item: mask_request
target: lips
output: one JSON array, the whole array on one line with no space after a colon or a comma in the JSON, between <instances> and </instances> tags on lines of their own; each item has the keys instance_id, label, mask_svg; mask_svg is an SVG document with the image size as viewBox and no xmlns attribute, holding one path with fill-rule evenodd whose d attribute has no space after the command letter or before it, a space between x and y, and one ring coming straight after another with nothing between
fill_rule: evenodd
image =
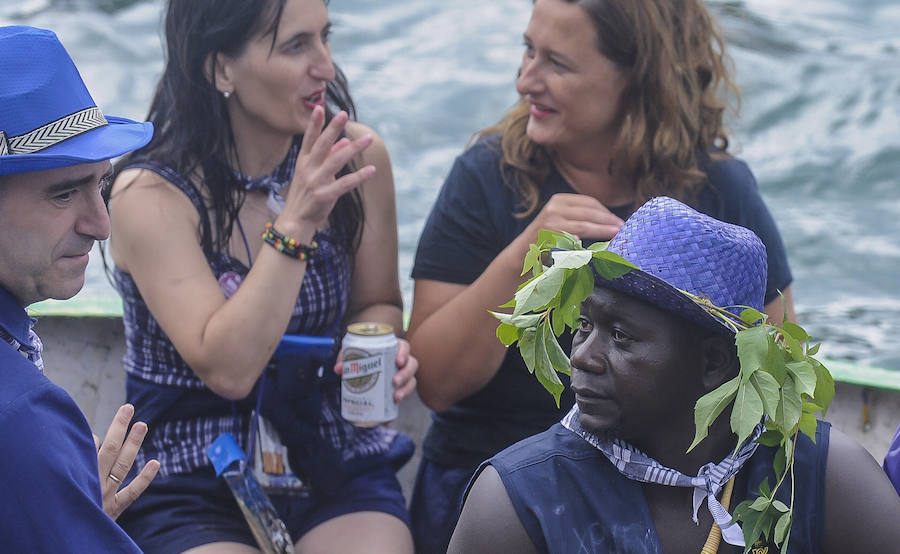
<instances>
[{"instance_id":1,"label":"lips","mask_svg":"<svg viewBox=\"0 0 900 554\"><path fill-rule=\"evenodd\" d=\"M304 105L309 108L312 109L317 106L321 106L325 104L325 96L326 88L323 87L312 94L302 99Z\"/></svg>"},{"instance_id":2,"label":"lips","mask_svg":"<svg viewBox=\"0 0 900 554\"><path fill-rule=\"evenodd\" d=\"M537 102L530 101L530 115L537 119L543 119L557 113L555 110L548 106Z\"/></svg>"}]
</instances>

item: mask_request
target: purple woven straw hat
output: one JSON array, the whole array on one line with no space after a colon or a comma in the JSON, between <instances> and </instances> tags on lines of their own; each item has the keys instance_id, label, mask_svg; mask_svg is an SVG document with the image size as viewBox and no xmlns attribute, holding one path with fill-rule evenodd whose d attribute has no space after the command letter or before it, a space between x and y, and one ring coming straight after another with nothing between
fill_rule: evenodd
<instances>
[{"instance_id":1,"label":"purple woven straw hat","mask_svg":"<svg viewBox=\"0 0 900 554\"><path fill-rule=\"evenodd\" d=\"M712 303L739 316L745 305L762 311L767 277L766 247L753 232L742 227L723 222L702 214L678 201L668 197L656 197L647 202L630 217L609 244L608 250L620 255L640 268L610 282L595 274L595 285L615 289L713 330L730 332L728 328L678 289L709 299Z\"/></svg>"},{"instance_id":2,"label":"purple woven straw hat","mask_svg":"<svg viewBox=\"0 0 900 554\"><path fill-rule=\"evenodd\" d=\"M152 123L139 123L126 119L104 115L95 104L71 58L53 32L26 26L0 27L0 175L23 173L107 160L145 145L152 138L153 128Z\"/></svg>"}]
</instances>

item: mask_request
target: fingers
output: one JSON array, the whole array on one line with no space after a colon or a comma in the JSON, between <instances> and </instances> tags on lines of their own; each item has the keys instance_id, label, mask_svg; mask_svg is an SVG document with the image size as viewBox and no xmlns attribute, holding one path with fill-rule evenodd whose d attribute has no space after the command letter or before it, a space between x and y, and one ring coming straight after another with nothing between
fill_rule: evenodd
<instances>
[{"instance_id":1,"label":"fingers","mask_svg":"<svg viewBox=\"0 0 900 554\"><path fill-rule=\"evenodd\" d=\"M138 422L133 425L131 430L126 438L118 455L109 472L109 474L116 477L121 480L129 473L139 450L147 433L147 425L143 422Z\"/></svg>"},{"instance_id":2,"label":"fingers","mask_svg":"<svg viewBox=\"0 0 900 554\"><path fill-rule=\"evenodd\" d=\"M343 364L342 359L343 353L342 348L338 353L333 370L338 376L342 376L343 372Z\"/></svg>"},{"instance_id":3,"label":"fingers","mask_svg":"<svg viewBox=\"0 0 900 554\"><path fill-rule=\"evenodd\" d=\"M99 450L101 444L100 439L98 435L92 433L93 441L94 439L95 449L99 451Z\"/></svg>"},{"instance_id":4,"label":"fingers","mask_svg":"<svg viewBox=\"0 0 900 554\"><path fill-rule=\"evenodd\" d=\"M115 505L110 516L114 520L138 498L148 487L157 474L160 466L158 460L151 460L143 467L141 471L129 485L123 488L116 493L114 498Z\"/></svg>"},{"instance_id":5,"label":"fingers","mask_svg":"<svg viewBox=\"0 0 900 554\"><path fill-rule=\"evenodd\" d=\"M354 189L374 177L376 170L374 166L368 165L352 173L343 176L330 185L331 192L338 197Z\"/></svg>"},{"instance_id":6,"label":"fingers","mask_svg":"<svg viewBox=\"0 0 900 554\"><path fill-rule=\"evenodd\" d=\"M601 240L608 240L614 236L625 222L600 202L591 196L576 194L556 194L550 199L534 222L538 227L559 231L564 231L579 237Z\"/></svg>"},{"instance_id":7,"label":"fingers","mask_svg":"<svg viewBox=\"0 0 900 554\"><path fill-rule=\"evenodd\" d=\"M309 120L301 142L300 154L309 154L321 134L322 126L324 122L325 116L324 108L320 106L316 106L313 110Z\"/></svg>"},{"instance_id":8,"label":"fingers","mask_svg":"<svg viewBox=\"0 0 900 554\"><path fill-rule=\"evenodd\" d=\"M128 426L134 414L134 407L128 403L119 408L99 448L98 455L98 464L100 475L105 477L109 473L117 459L127 432ZM124 478L124 474L117 474L117 477Z\"/></svg>"},{"instance_id":9,"label":"fingers","mask_svg":"<svg viewBox=\"0 0 900 554\"><path fill-rule=\"evenodd\" d=\"M409 343L403 339L398 339L398 351L396 359L398 369L394 377L392 382L395 388L394 397L394 401L399 402L410 395L416 389L416 379L415 375L418 369L418 362L416 358L410 355L410 350Z\"/></svg>"}]
</instances>

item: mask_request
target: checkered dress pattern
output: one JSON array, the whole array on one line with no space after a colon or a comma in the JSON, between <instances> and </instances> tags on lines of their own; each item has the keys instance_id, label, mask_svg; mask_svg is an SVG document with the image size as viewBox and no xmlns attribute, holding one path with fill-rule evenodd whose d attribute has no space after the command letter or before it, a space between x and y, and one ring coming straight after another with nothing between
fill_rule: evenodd
<instances>
[{"instance_id":1,"label":"checkered dress pattern","mask_svg":"<svg viewBox=\"0 0 900 554\"><path fill-rule=\"evenodd\" d=\"M114 275L117 287L123 299L126 346L124 365L129 376L159 386L198 390L206 387L179 354L149 310L130 274L115 268ZM339 240L328 231L320 231L316 236L320 253L308 262L303 284L287 332L323 336L339 328L349 296L352 259ZM236 416L202 417L189 420L164 421L154 426L135 462L140 467L153 456L159 460L161 475L189 473L210 465L205 450L221 433L230 432L246 450L249 442L250 414L238 412ZM321 398L319 432L346 460L386 453L398 432L384 427L366 429L354 426L340 416L340 391L338 383ZM237 287L249 270L238 259L206 251L209 266L228 297L226 282ZM203 217L205 208L199 192L189 181L169 167L148 161L142 161L131 166L150 170L165 178L186 194ZM300 143L297 139L288 156L272 174L260 179L267 187L278 188L292 178Z\"/></svg>"}]
</instances>

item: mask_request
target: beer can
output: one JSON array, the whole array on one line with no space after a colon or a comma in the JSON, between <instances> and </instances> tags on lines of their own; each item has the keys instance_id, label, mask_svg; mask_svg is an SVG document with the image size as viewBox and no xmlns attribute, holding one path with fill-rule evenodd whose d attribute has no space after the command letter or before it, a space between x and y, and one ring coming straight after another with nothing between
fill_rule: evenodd
<instances>
[{"instance_id":1,"label":"beer can","mask_svg":"<svg viewBox=\"0 0 900 554\"><path fill-rule=\"evenodd\" d=\"M393 397L394 392L393 379L396 372L397 339L390 325L382 323L355 323L348 326L347 333L342 342L343 357L342 361L343 367L341 394L342 417L358 426L373 426L395 419L398 414L398 406Z\"/></svg>"}]
</instances>

